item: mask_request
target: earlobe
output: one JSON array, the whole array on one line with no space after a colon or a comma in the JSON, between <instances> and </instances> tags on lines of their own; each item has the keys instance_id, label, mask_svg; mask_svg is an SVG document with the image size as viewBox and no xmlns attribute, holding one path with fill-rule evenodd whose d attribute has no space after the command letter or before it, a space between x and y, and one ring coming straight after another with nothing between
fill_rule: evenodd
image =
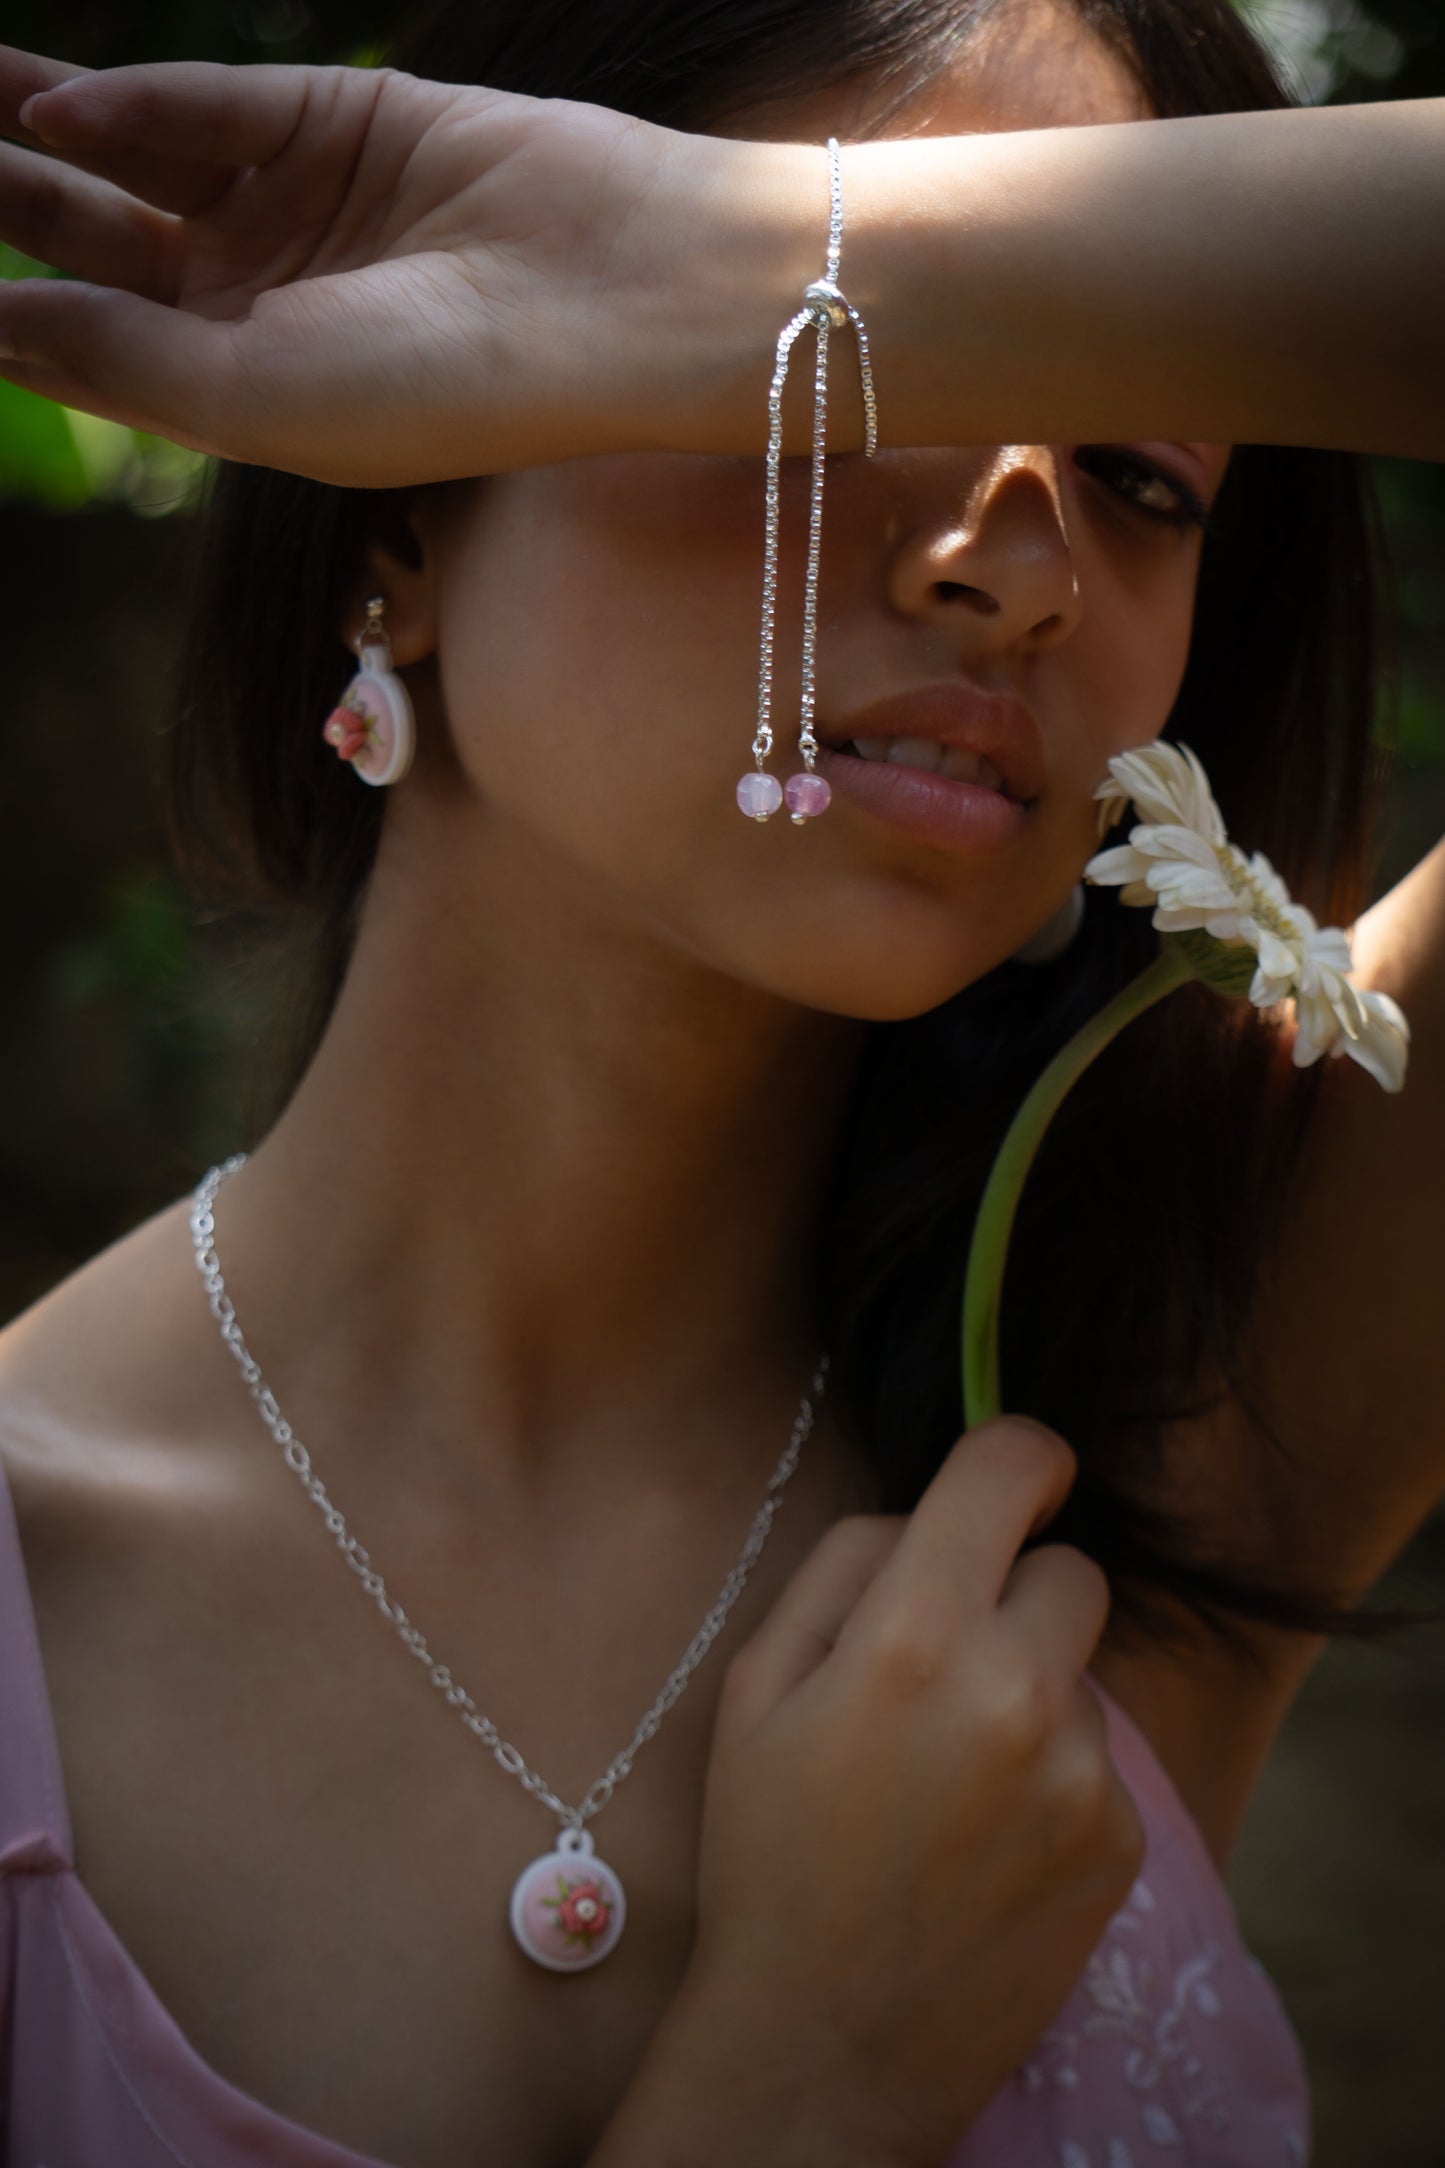
<instances>
[{"instance_id":1,"label":"earlobe","mask_svg":"<svg viewBox=\"0 0 1445 2168\"><path fill-rule=\"evenodd\" d=\"M374 533L364 552L360 579L352 594L340 635L354 653L367 622L366 599L378 595L385 597L386 628L393 666L403 668L435 652L438 636L434 558L429 531L420 504L399 502L387 507L382 531Z\"/></svg>"}]
</instances>

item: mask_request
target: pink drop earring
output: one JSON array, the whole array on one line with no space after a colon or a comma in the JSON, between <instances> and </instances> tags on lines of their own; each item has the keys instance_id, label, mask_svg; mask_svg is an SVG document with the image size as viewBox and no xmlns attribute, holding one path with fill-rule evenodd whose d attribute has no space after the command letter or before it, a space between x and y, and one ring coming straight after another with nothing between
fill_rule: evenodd
<instances>
[{"instance_id":1,"label":"pink drop earring","mask_svg":"<svg viewBox=\"0 0 1445 2168\"><path fill-rule=\"evenodd\" d=\"M322 729L323 738L368 785L388 785L400 780L412 763L415 745L415 716L405 682L393 671L391 645L383 628L384 596L374 596L366 601L366 625L357 639L358 669Z\"/></svg>"},{"instance_id":2,"label":"pink drop earring","mask_svg":"<svg viewBox=\"0 0 1445 2168\"><path fill-rule=\"evenodd\" d=\"M818 582L826 434L826 379L829 330L851 323L856 334L865 413L865 455L872 459L877 449L877 417L866 331L861 317L836 284L841 252L842 216L841 167L837 138L829 138L830 219L826 274L805 288L805 305L780 332L769 398L764 569L758 720L753 746L755 766L736 784L737 803L744 814L763 822L785 802L796 826L823 812L831 801L831 785L816 770L817 741L813 727ZM782 786L764 767L774 742L770 717L779 515L779 467L781 455L781 403L791 346L809 323L816 328L815 387L809 543L805 585L801 709L799 752L805 765Z\"/></svg>"}]
</instances>

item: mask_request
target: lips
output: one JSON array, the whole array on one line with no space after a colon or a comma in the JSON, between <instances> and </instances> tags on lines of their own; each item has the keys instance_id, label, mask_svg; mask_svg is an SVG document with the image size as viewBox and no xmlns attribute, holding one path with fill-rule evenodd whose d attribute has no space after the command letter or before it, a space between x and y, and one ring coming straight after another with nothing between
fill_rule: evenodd
<instances>
[{"instance_id":1,"label":"lips","mask_svg":"<svg viewBox=\"0 0 1445 2168\"><path fill-rule=\"evenodd\" d=\"M958 680L891 695L820 725L817 734L822 744L871 760L897 762L955 779L994 788L1021 804L1029 804L1044 787L1044 756L1039 730L1030 710L1017 696L987 694Z\"/></svg>"},{"instance_id":2,"label":"lips","mask_svg":"<svg viewBox=\"0 0 1445 2168\"><path fill-rule=\"evenodd\" d=\"M988 756L932 738L914 737L861 736L852 743L850 750L866 760L907 766L919 772L938 774L951 781L972 783L1001 792L1003 787L1000 771Z\"/></svg>"},{"instance_id":3,"label":"lips","mask_svg":"<svg viewBox=\"0 0 1445 2168\"><path fill-rule=\"evenodd\" d=\"M820 747L816 765L837 800L845 800L911 842L955 853L988 854L1008 849L1019 842L1034 817L1030 806L993 787L900 762L862 758L847 748Z\"/></svg>"}]
</instances>

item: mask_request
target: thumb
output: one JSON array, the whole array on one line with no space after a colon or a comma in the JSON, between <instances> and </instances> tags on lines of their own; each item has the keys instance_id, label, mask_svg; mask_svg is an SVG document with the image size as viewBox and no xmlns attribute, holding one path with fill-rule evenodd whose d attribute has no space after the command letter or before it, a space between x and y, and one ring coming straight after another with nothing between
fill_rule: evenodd
<instances>
[{"instance_id":1,"label":"thumb","mask_svg":"<svg viewBox=\"0 0 1445 2168\"><path fill-rule=\"evenodd\" d=\"M117 289L73 279L0 282L0 345L16 358L0 370L64 403L224 459L268 466L326 483L371 488L406 486L489 470L498 447L498 402L487 397L492 357L485 315L469 333L465 359L436 339L428 307L428 271L388 262L303 279L258 294L248 315L214 319ZM475 416L483 435L479 444L468 436L468 417Z\"/></svg>"},{"instance_id":2,"label":"thumb","mask_svg":"<svg viewBox=\"0 0 1445 2168\"><path fill-rule=\"evenodd\" d=\"M78 280L38 278L0 282L0 370L14 381L66 405L167 438L194 450L245 459L247 389L237 365L236 325L207 319L119 290Z\"/></svg>"}]
</instances>

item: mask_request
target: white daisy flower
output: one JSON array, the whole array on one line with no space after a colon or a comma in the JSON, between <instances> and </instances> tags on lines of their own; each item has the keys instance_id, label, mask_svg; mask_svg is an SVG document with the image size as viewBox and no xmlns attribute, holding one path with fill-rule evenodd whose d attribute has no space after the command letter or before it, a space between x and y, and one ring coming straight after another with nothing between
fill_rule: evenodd
<instances>
[{"instance_id":1,"label":"white daisy flower","mask_svg":"<svg viewBox=\"0 0 1445 2168\"><path fill-rule=\"evenodd\" d=\"M1128 843L1097 853L1083 870L1085 880L1120 887L1122 902L1153 909L1153 924L1185 954L1192 972L1224 993L1245 994L1258 1008L1293 1001L1297 1026L1292 1060L1301 1067L1323 1056L1348 1054L1391 1093L1403 1087L1410 1029L1400 1007L1388 995L1354 987L1349 939L1339 928L1321 928L1308 909L1294 901L1267 857L1258 851L1248 858L1230 842L1202 765L1189 747L1158 741L1113 757L1095 796L1100 802L1100 836L1119 819L1130 801L1144 819L1130 831Z\"/></svg>"},{"instance_id":2,"label":"white daisy flower","mask_svg":"<svg viewBox=\"0 0 1445 2168\"><path fill-rule=\"evenodd\" d=\"M1098 832L1101 838L1121 816L1131 800L1145 821L1180 824L1213 841L1225 841L1226 832L1203 767L1191 749L1158 740L1149 745L1114 756L1109 763L1110 774L1093 794L1101 801Z\"/></svg>"}]
</instances>

